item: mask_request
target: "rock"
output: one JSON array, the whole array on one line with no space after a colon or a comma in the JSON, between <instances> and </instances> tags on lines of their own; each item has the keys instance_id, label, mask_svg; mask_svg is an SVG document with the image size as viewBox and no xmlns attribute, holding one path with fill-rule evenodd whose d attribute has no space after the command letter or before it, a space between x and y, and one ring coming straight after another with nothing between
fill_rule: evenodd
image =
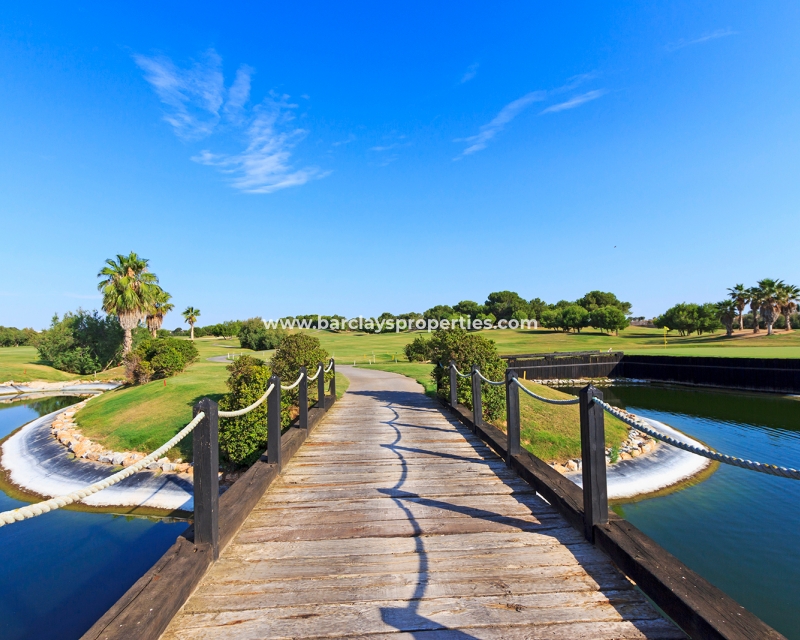
<instances>
[{"instance_id":1,"label":"rock","mask_svg":"<svg viewBox=\"0 0 800 640\"><path fill-rule=\"evenodd\" d=\"M633 458L637 457L642 454L641 453L638 449L632 449L630 453L630 456Z\"/></svg>"},{"instance_id":2,"label":"rock","mask_svg":"<svg viewBox=\"0 0 800 640\"><path fill-rule=\"evenodd\" d=\"M619 455L619 459L622 460L627 460L631 459L631 455L625 452L621 452Z\"/></svg>"},{"instance_id":3,"label":"rock","mask_svg":"<svg viewBox=\"0 0 800 640\"><path fill-rule=\"evenodd\" d=\"M184 473L188 471L191 467L192 466L188 463L177 463L175 466L175 470L179 473Z\"/></svg>"},{"instance_id":4,"label":"rock","mask_svg":"<svg viewBox=\"0 0 800 640\"><path fill-rule=\"evenodd\" d=\"M135 455L132 454L127 457L121 463L123 467L128 467L138 462L139 458Z\"/></svg>"},{"instance_id":5,"label":"rock","mask_svg":"<svg viewBox=\"0 0 800 640\"><path fill-rule=\"evenodd\" d=\"M74 453L76 457L82 457L89 452L90 445L87 441L83 441L77 443L70 447L70 450Z\"/></svg>"},{"instance_id":6,"label":"rock","mask_svg":"<svg viewBox=\"0 0 800 640\"><path fill-rule=\"evenodd\" d=\"M172 463L162 463L160 466L163 472L170 472L175 470L176 466Z\"/></svg>"},{"instance_id":7,"label":"rock","mask_svg":"<svg viewBox=\"0 0 800 640\"><path fill-rule=\"evenodd\" d=\"M163 457L157 460L157 461L159 464L170 463L170 461L168 457Z\"/></svg>"},{"instance_id":8,"label":"rock","mask_svg":"<svg viewBox=\"0 0 800 640\"><path fill-rule=\"evenodd\" d=\"M112 463L112 457L108 455L104 454L98 457L98 462L105 463L109 464Z\"/></svg>"},{"instance_id":9,"label":"rock","mask_svg":"<svg viewBox=\"0 0 800 640\"><path fill-rule=\"evenodd\" d=\"M91 451L90 451L85 456L87 460L92 461L98 461L100 456L97 452Z\"/></svg>"},{"instance_id":10,"label":"rock","mask_svg":"<svg viewBox=\"0 0 800 640\"><path fill-rule=\"evenodd\" d=\"M647 453L651 452L654 448L653 444L648 442L648 443L643 444L641 448L643 453Z\"/></svg>"},{"instance_id":11,"label":"rock","mask_svg":"<svg viewBox=\"0 0 800 640\"><path fill-rule=\"evenodd\" d=\"M578 469L578 464L573 460L569 460L566 464L566 468L570 471L577 471Z\"/></svg>"},{"instance_id":12,"label":"rock","mask_svg":"<svg viewBox=\"0 0 800 640\"><path fill-rule=\"evenodd\" d=\"M149 463L146 468L149 470L159 470L160 468L160 464L156 461Z\"/></svg>"},{"instance_id":13,"label":"rock","mask_svg":"<svg viewBox=\"0 0 800 640\"><path fill-rule=\"evenodd\" d=\"M129 453L121 453L117 452L112 455L111 462L116 466L121 465L124 460L128 457Z\"/></svg>"}]
</instances>

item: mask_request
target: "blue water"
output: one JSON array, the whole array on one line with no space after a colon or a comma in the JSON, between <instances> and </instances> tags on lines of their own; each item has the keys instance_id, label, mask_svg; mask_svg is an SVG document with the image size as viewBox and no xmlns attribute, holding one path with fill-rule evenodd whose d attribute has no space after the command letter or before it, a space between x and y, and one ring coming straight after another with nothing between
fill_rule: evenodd
<instances>
[{"instance_id":1,"label":"blue water","mask_svg":"<svg viewBox=\"0 0 800 640\"><path fill-rule=\"evenodd\" d=\"M709 479L666 496L618 505L615 510L685 563L790 639L800 639L800 481L775 477L722 465ZM753 460L800 468L800 398L763 394L653 385L632 386L604 389L607 400L634 413L661 421L699 439L718 451Z\"/></svg>"},{"instance_id":2,"label":"blue water","mask_svg":"<svg viewBox=\"0 0 800 640\"><path fill-rule=\"evenodd\" d=\"M64 639L79 638L167 549L187 526L185 522L62 510L0 528L0 637L4 640L29 639ZM80 398L60 397L0 406L0 438L39 416L72 404ZM0 511L16 508L25 504L0 492Z\"/></svg>"}]
</instances>

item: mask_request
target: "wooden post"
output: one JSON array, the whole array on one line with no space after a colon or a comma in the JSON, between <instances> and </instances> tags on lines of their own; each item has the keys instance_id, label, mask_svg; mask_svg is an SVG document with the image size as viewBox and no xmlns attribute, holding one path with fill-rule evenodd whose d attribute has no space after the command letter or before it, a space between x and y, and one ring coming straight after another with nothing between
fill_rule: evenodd
<instances>
[{"instance_id":1,"label":"wooden post","mask_svg":"<svg viewBox=\"0 0 800 640\"><path fill-rule=\"evenodd\" d=\"M506 369L506 374L505 379L506 385L506 405L507 427L507 464L511 467L512 457L520 454L520 414L519 389L516 382L517 376L516 372L511 369Z\"/></svg>"},{"instance_id":2,"label":"wooden post","mask_svg":"<svg viewBox=\"0 0 800 640\"><path fill-rule=\"evenodd\" d=\"M449 367L449 377L450 389L449 398L451 407L455 408L458 404L458 395L457 390L458 378L456 370L456 362L451 359Z\"/></svg>"},{"instance_id":3,"label":"wooden post","mask_svg":"<svg viewBox=\"0 0 800 640\"><path fill-rule=\"evenodd\" d=\"M208 398L203 398L193 407L193 415L203 412L205 416L193 431L193 459L194 469L193 473L194 493L194 540L196 544L207 544L211 545L214 561L219 558L219 485L218 404Z\"/></svg>"},{"instance_id":4,"label":"wooden post","mask_svg":"<svg viewBox=\"0 0 800 640\"><path fill-rule=\"evenodd\" d=\"M308 430L308 383L307 370L305 366L301 366L299 372L303 376L299 386L298 399L299 409L298 424L300 428Z\"/></svg>"},{"instance_id":5,"label":"wooden post","mask_svg":"<svg viewBox=\"0 0 800 640\"><path fill-rule=\"evenodd\" d=\"M322 362L318 362L318 367L321 367L317 380L318 388L318 407L324 410L325 408L325 384L324 379L325 377L324 366Z\"/></svg>"},{"instance_id":6,"label":"wooden post","mask_svg":"<svg viewBox=\"0 0 800 640\"><path fill-rule=\"evenodd\" d=\"M582 459L582 472L584 507L584 533L587 541L594 542L594 524L603 524L608 522L608 505L604 430L604 409L592 400L596 397L602 401L603 394L594 387L590 384L579 391Z\"/></svg>"},{"instance_id":7,"label":"wooden post","mask_svg":"<svg viewBox=\"0 0 800 640\"><path fill-rule=\"evenodd\" d=\"M472 393L473 413L473 421L476 431L482 423L482 405L481 384L481 380L478 374L478 365L472 365L471 372Z\"/></svg>"},{"instance_id":8,"label":"wooden post","mask_svg":"<svg viewBox=\"0 0 800 640\"><path fill-rule=\"evenodd\" d=\"M269 386L274 384L274 389L267 398L268 448L268 463L276 464L280 472L282 468L281 433L281 382L278 376L272 375L268 382Z\"/></svg>"},{"instance_id":9,"label":"wooden post","mask_svg":"<svg viewBox=\"0 0 800 640\"><path fill-rule=\"evenodd\" d=\"M335 360L331 360L331 369L332 377L330 385L330 392L333 397L334 402L336 398L336 377Z\"/></svg>"}]
</instances>

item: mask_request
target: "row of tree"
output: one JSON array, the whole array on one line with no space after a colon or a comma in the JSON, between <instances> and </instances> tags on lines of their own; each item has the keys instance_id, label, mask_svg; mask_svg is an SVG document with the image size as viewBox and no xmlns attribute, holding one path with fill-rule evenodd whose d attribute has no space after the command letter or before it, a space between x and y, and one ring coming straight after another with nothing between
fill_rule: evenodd
<instances>
[{"instance_id":1,"label":"row of tree","mask_svg":"<svg viewBox=\"0 0 800 640\"><path fill-rule=\"evenodd\" d=\"M800 288L786 283L782 280L768 279L759 280L756 286L747 288L742 283L728 289L730 301L738 312L739 329L744 331L744 310L749 306L751 313L755 319L760 315L766 326L768 336L773 334L773 328L780 315L784 317L786 331L792 331L792 316L797 309L800 302ZM755 321L753 325L753 332L758 333L760 329L759 322Z\"/></svg>"}]
</instances>

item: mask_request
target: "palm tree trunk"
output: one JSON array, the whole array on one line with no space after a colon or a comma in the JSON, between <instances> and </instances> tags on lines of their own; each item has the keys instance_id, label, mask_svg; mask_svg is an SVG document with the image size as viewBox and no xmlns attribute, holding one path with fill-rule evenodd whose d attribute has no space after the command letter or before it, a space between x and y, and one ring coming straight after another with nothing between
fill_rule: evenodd
<instances>
[{"instance_id":1,"label":"palm tree trunk","mask_svg":"<svg viewBox=\"0 0 800 640\"><path fill-rule=\"evenodd\" d=\"M132 347L132 333L131 329L124 329L123 346L123 356L127 355L131 351Z\"/></svg>"},{"instance_id":2,"label":"palm tree trunk","mask_svg":"<svg viewBox=\"0 0 800 640\"><path fill-rule=\"evenodd\" d=\"M191 324L190 327L190 332L191 340L194 341L194 324Z\"/></svg>"},{"instance_id":3,"label":"palm tree trunk","mask_svg":"<svg viewBox=\"0 0 800 640\"><path fill-rule=\"evenodd\" d=\"M739 329L740 331L744 331L744 325L743 312L744 308L743 307L739 309Z\"/></svg>"}]
</instances>

